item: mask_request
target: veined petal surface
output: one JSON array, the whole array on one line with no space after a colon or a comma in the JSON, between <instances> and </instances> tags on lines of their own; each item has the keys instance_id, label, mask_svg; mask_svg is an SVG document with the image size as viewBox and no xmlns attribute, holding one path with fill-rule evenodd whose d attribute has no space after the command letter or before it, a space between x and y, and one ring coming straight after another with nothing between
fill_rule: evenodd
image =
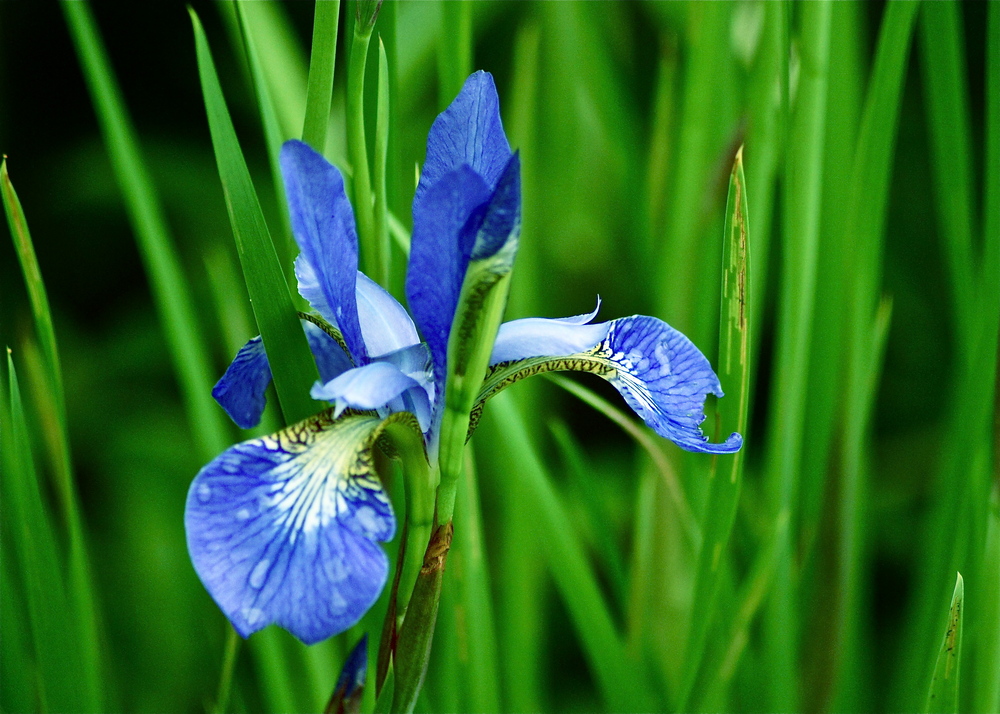
<instances>
[{"instance_id":1,"label":"veined petal surface","mask_svg":"<svg viewBox=\"0 0 1000 714\"><path fill-rule=\"evenodd\" d=\"M742 446L742 437L734 432L724 443L709 443L699 426L704 420L704 402L709 393L723 397L721 386L707 359L687 337L661 320L646 316L633 316L599 324L578 324L579 317L560 320L529 319L513 321L502 326L491 360L491 368L472 414L473 427L487 399L508 385L522 378L546 371L582 371L594 373L612 383L636 413L657 433L689 451L730 454Z\"/></svg>"},{"instance_id":2,"label":"veined petal surface","mask_svg":"<svg viewBox=\"0 0 1000 714\"><path fill-rule=\"evenodd\" d=\"M244 429L251 429L259 423L266 404L266 391L272 379L270 367L261 337L257 336L251 339L241 348L225 373L213 388L212 395L237 425ZM348 357L334 339L320 328L308 321L301 321L321 377L325 381L330 380L353 366Z\"/></svg>"},{"instance_id":3,"label":"veined petal surface","mask_svg":"<svg viewBox=\"0 0 1000 714\"><path fill-rule=\"evenodd\" d=\"M511 150L503 129L499 111L499 101L492 75L480 70L469 76L456 99L434 121L428 135L426 155L414 200L414 207L423 200L423 194L446 174L463 165L468 166L481 177L492 192L510 158Z\"/></svg>"},{"instance_id":4,"label":"veined petal surface","mask_svg":"<svg viewBox=\"0 0 1000 714\"><path fill-rule=\"evenodd\" d=\"M240 443L228 449L202 469L189 489L185 518L188 548L196 571L213 598L244 638L275 622L309 645L354 625L377 598L387 578L388 561L378 542L392 539L396 526L391 506L374 471L370 450L383 424L378 418L354 414L335 421L328 410L271 436Z\"/></svg>"},{"instance_id":5,"label":"veined petal surface","mask_svg":"<svg viewBox=\"0 0 1000 714\"><path fill-rule=\"evenodd\" d=\"M307 284L307 293L302 294L327 320L341 331L354 359L361 365L368 361L358 317L355 286L358 266L358 244L353 212L345 192L343 179L338 169L305 143L293 139L282 146L280 164L286 192L293 233L302 253L296 267L299 280ZM317 287L322 297L321 301L312 286Z\"/></svg>"},{"instance_id":6,"label":"veined petal surface","mask_svg":"<svg viewBox=\"0 0 1000 714\"><path fill-rule=\"evenodd\" d=\"M448 338L475 236L473 232L465 230L470 217L476 209L488 200L491 191L482 178L469 167L463 165L445 175L425 192L422 199L413 204L413 235L406 279L406 296L410 309L431 352L437 378L443 381L447 355Z\"/></svg>"}]
</instances>

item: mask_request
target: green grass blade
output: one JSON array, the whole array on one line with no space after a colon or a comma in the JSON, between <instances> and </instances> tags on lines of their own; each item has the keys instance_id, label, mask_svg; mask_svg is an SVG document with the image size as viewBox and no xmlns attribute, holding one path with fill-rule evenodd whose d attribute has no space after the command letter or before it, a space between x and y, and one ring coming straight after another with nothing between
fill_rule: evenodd
<instances>
[{"instance_id":1,"label":"green grass blade","mask_svg":"<svg viewBox=\"0 0 1000 714\"><path fill-rule=\"evenodd\" d=\"M75 634L76 628L61 575L63 568L52 518L45 504L32 455L32 447L14 364L9 351L6 358L9 396L1 401L0 450L3 460L2 491L5 518L17 557L18 570L21 575L36 669L37 705L41 711L77 711L94 704L87 701L89 692L80 669L82 662Z\"/></svg>"},{"instance_id":2,"label":"green grass blade","mask_svg":"<svg viewBox=\"0 0 1000 714\"><path fill-rule=\"evenodd\" d=\"M376 241L373 207L373 198L365 126L365 74L372 27L355 22L350 48L347 84L347 125L348 147L353 173L351 179L351 196L356 219L360 253L361 270L381 285L387 284L386 276L381 275L382 258L379 254L381 247Z\"/></svg>"},{"instance_id":3,"label":"green grass blade","mask_svg":"<svg viewBox=\"0 0 1000 714\"><path fill-rule=\"evenodd\" d=\"M767 447L768 489L772 512L794 518L798 510L798 480L801 464L809 368L820 224L820 205L828 79L831 7L830 3L813 3L802 6L801 64L795 109L791 119L788 149L786 154L781 283L779 302L776 375L771 400L771 427ZM768 707L780 711L797 709L796 663L801 624L796 620L793 527L780 553L777 574L765 618L766 657L775 671L770 680L772 698Z\"/></svg>"},{"instance_id":4,"label":"green grass blade","mask_svg":"<svg viewBox=\"0 0 1000 714\"><path fill-rule=\"evenodd\" d=\"M457 608L464 621L464 633L460 633L458 653L459 668L467 690L466 711L488 713L501 711L499 696L499 683L496 642L488 565L486 555L477 474L471 449L467 449L467 465L458 491L455 519L456 524L455 539L449 564L456 569L459 582L457 597Z\"/></svg>"},{"instance_id":5,"label":"green grass blade","mask_svg":"<svg viewBox=\"0 0 1000 714\"><path fill-rule=\"evenodd\" d=\"M613 711L644 711L653 708L652 697L636 674L636 667L627 656L624 644L616 628L581 544L574 534L574 527L551 482L528 433L524 420L506 395L498 395L492 402L491 412L496 416L497 433L490 433L496 439L503 433L503 441L512 461L510 475L521 481L528 499L521 504L531 503L537 519L535 526L537 536L542 541L552 575L566 605L594 677L609 709Z\"/></svg>"},{"instance_id":6,"label":"green grass blade","mask_svg":"<svg viewBox=\"0 0 1000 714\"><path fill-rule=\"evenodd\" d=\"M294 262L299 250L291 232L283 180L279 163L281 144L291 136L283 133L273 99L273 93L262 64L255 31L248 18L247 2L235 2L233 6L242 48L246 55L250 76L260 115L275 194L275 204L278 208L281 223L275 247L289 285L295 285Z\"/></svg>"},{"instance_id":7,"label":"green grass blade","mask_svg":"<svg viewBox=\"0 0 1000 714\"><path fill-rule=\"evenodd\" d=\"M438 102L440 110L444 110L460 91L466 78L472 71L472 2L465 0L441 0L440 5L441 24L438 48Z\"/></svg>"},{"instance_id":8,"label":"green grass blade","mask_svg":"<svg viewBox=\"0 0 1000 714\"><path fill-rule=\"evenodd\" d=\"M987 27L985 136L985 172L983 265L980 281L983 328L980 333L987 342L983 349L983 360L980 364L988 370L997 363L997 326L1000 321L1000 5L992 2L988 7ZM985 538L986 544L982 571L988 575L983 584L981 616L974 620L979 647L976 652L975 685L972 706L974 711L983 712L1000 711L1000 578L987 579L990 573L1000 573L1000 488L994 483L990 496ZM978 442L985 469L996 472L998 455L995 451L991 454L988 440ZM997 388L995 370L982 399L987 414L991 414Z\"/></svg>"},{"instance_id":9,"label":"green grass blade","mask_svg":"<svg viewBox=\"0 0 1000 714\"><path fill-rule=\"evenodd\" d=\"M194 30L199 70L215 155L226 198L226 202L252 305L268 356L279 401L287 423L294 423L316 412L316 406L309 396L309 390L318 375L274 249L221 89L206 37L196 14L192 10L191 15Z\"/></svg>"},{"instance_id":10,"label":"green grass blade","mask_svg":"<svg viewBox=\"0 0 1000 714\"><path fill-rule=\"evenodd\" d=\"M32 309L36 332L59 403L60 419L65 424L65 410L61 368L47 294L38 264L25 215L9 176L6 156L0 164L0 189L8 224L25 281Z\"/></svg>"},{"instance_id":11,"label":"green grass blade","mask_svg":"<svg viewBox=\"0 0 1000 714\"><path fill-rule=\"evenodd\" d=\"M596 410L623 429L648 455L662 478L681 522L682 529L687 539L693 544L699 539L699 529L681 484L665 455L661 446L662 439L652 435L648 429L636 423L634 419L623 411L588 388L568 378L555 373L546 373L545 377Z\"/></svg>"},{"instance_id":12,"label":"green grass blade","mask_svg":"<svg viewBox=\"0 0 1000 714\"><path fill-rule=\"evenodd\" d=\"M752 332L751 321L753 310L748 298L752 297L750 254L750 236L746 188L741 149L737 154L731 175L723 241L723 269L719 348L719 376L728 398L717 406L717 430L720 435L738 432L746 436L749 407ZM689 632L679 704L679 710L686 711L715 609L717 589L723 561L735 518L741 486L746 447L732 457L718 457L712 470L695 576L692 623Z\"/></svg>"},{"instance_id":13,"label":"green grass blade","mask_svg":"<svg viewBox=\"0 0 1000 714\"><path fill-rule=\"evenodd\" d=\"M970 331L974 311L973 252L973 210L970 124L968 89L966 85L964 46L959 5L950 3L927 3L922 6L920 20L923 76L926 80L926 104L937 212L954 302L953 308L960 345L967 345L973 336Z\"/></svg>"},{"instance_id":14,"label":"green grass blade","mask_svg":"<svg viewBox=\"0 0 1000 714\"><path fill-rule=\"evenodd\" d=\"M664 318L703 349L710 349L716 339L715 318L717 314L713 308L711 329L702 312L715 305L715 296L708 298L698 291L718 276L718 255L703 250L705 221L704 211L711 186L711 169L717 162L717 146L722 132L721 99L719 91L705 91L705 87L716 87L729 70L729 54L724 50L728 45L731 6L724 3L694 3L687 7L688 19L687 56L683 86L682 108L675 154L677 158L672 190L665 210L668 217L666 236L660 242L657 273L660 277L659 308L655 314ZM701 282L709 268L713 271L708 280Z\"/></svg>"},{"instance_id":15,"label":"green grass blade","mask_svg":"<svg viewBox=\"0 0 1000 714\"><path fill-rule=\"evenodd\" d=\"M74 611L76 630L75 638L82 651L82 691L81 706L90 712L102 709L104 666L98 642L98 615L94 598L86 542L74 478L67 433L64 390L61 367L47 294L38 264L26 218L9 176L5 159L0 166L0 190L11 233L31 302L35 325L42 352L36 363L40 363L35 382L39 401L38 410L43 413L44 435L48 444L63 521L68 535L69 554L70 600Z\"/></svg>"},{"instance_id":16,"label":"green grass blade","mask_svg":"<svg viewBox=\"0 0 1000 714\"><path fill-rule=\"evenodd\" d=\"M924 712L939 714L956 714L959 710L959 684L961 659L963 611L964 607L964 580L959 572L949 610L948 622L944 637L938 652L934 671L928 691Z\"/></svg>"},{"instance_id":17,"label":"green grass blade","mask_svg":"<svg viewBox=\"0 0 1000 714\"><path fill-rule=\"evenodd\" d=\"M391 248L389 236L389 214L387 188L387 171L389 147L390 111L390 98L389 94L390 76L389 65L384 43L380 36L378 52L379 61L378 66L376 123L375 135L373 179L375 232L381 260L379 267L384 285L388 286L388 281L391 274Z\"/></svg>"},{"instance_id":18,"label":"green grass blade","mask_svg":"<svg viewBox=\"0 0 1000 714\"><path fill-rule=\"evenodd\" d=\"M901 96L914 20L918 7L917 3L899 2L887 5L876 47L875 60L867 90L857 143L844 239L853 245L846 274L851 277L846 316L847 382L844 388L844 421L840 452L841 488L837 529L837 573L834 596L838 603L835 613L831 645L836 682L843 682L843 669L850 665L848 652L856 636L861 585L860 563L866 536L866 486L864 474L869 423L873 407L876 378L880 368L876 307L879 303L882 246Z\"/></svg>"},{"instance_id":19,"label":"green grass blade","mask_svg":"<svg viewBox=\"0 0 1000 714\"><path fill-rule=\"evenodd\" d=\"M339 19L340 0L318 0L315 5L315 9L306 100L304 127L302 133L302 140L324 154L332 98Z\"/></svg>"},{"instance_id":20,"label":"green grass blade","mask_svg":"<svg viewBox=\"0 0 1000 714\"><path fill-rule=\"evenodd\" d=\"M74 41L125 204L146 268L187 409L194 437L204 459L211 458L229 443L223 414L211 398L212 373L191 299L166 223L163 210L141 155L135 134L87 3L78 2L62 4Z\"/></svg>"}]
</instances>

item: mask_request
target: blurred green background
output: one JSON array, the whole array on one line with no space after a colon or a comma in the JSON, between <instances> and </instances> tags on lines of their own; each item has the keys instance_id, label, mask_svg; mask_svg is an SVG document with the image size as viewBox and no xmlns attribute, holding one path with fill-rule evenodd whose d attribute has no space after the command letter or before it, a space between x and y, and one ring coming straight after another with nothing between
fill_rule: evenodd
<instances>
[{"instance_id":1,"label":"blurred green background","mask_svg":"<svg viewBox=\"0 0 1000 714\"><path fill-rule=\"evenodd\" d=\"M703 575L697 534L713 516L714 461L657 441L651 450L568 392L542 379L514 388L474 438L482 525L455 547L485 554L485 578L470 583L460 555L449 567L432 668L419 708L434 710L577 711L643 709L912 711L924 707L958 569L966 579L959 710L994 711L1000 704L1000 536L995 388L999 274L998 11L995 4L548 2L386 2L377 25L392 65L389 206L405 226L428 127L472 68L495 76L505 127L523 162L524 222L508 317L586 313L601 296L603 320L635 313L655 315L688 334L717 367L723 233L730 169L742 144L750 225L751 407L739 507L710 604L692 594ZM57 3L0 2L0 147L28 221L51 306L62 364L67 429L96 606L96 665L102 692L85 705L71 682L48 682L30 620L31 580L17 552L17 512L3 506L0 709L199 711L215 706L228 625L199 582L186 555L182 515L187 486L204 461L188 417L140 254L62 10ZM190 20L182 2L91 5L168 222L216 379L241 343L257 333L241 277L202 102ZM230 709L319 710L329 695L347 639L306 650L283 633L266 632L238 651ZM14 247L0 240L0 339L13 351L46 512L64 565L70 536L61 519L35 325ZM276 242L286 236L233 3L191 2L206 30L236 129ZM247 13L286 139L300 133L314 3L249 3ZM585 605L572 603L578 576L588 580L627 660L634 699L614 699ZM345 25L341 25L327 157L344 165ZM583 556L584 576L566 572L558 534ZM624 409L615 391L596 378L577 381ZM469 614L461 598L476 587L488 612ZM395 253L393 279L399 296L404 258ZM484 621L497 647L476 647Z\"/></svg>"}]
</instances>

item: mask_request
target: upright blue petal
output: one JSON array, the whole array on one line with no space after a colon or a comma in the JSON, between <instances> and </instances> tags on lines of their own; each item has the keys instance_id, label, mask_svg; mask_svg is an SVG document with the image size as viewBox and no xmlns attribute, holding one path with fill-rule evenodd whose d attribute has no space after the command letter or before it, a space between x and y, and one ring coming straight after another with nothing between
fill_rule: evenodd
<instances>
[{"instance_id":1,"label":"upright blue petal","mask_svg":"<svg viewBox=\"0 0 1000 714\"><path fill-rule=\"evenodd\" d=\"M387 578L388 560L376 541L390 541L396 528L391 506L372 468L370 450L381 421L375 417L353 416L334 422L325 412L269 437L247 441L230 448L202 469L189 489L185 518L188 547L195 568L207 589L243 637L275 622L309 645L351 627L376 600Z\"/></svg>"},{"instance_id":2,"label":"upright blue petal","mask_svg":"<svg viewBox=\"0 0 1000 714\"><path fill-rule=\"evenodd\" d=\"M424 192L443 178L446 174L463 165L469 166L482 178L492 191L510 158L511 150L503 129L499 111L499 101L492 75L480 70L471 75L465 82L461 91L449 107L436 118L428 134L427 150L414 200L415 205L422 200Z\"/></svg>"},{"instance_id":3,"label":"upright blue petal","mask_svg":"<svg viewBox=\"0 0 1000 714\"><path fill-rule=\"evenodd\" d=\"M301 141L292 140L285 143L281 149L280 163L286 191L294 236L302 251L301 262L296 266L299 277L314 277L328 312L324 317L340 329L354 359L361 365L368 360L357 312L356 283L358 260L358 246L353 211L345 193L343 179L339 171L322 156ZM316 296L303 295L313 303Z\"/></svg>"},{"instance_id":4,"label":"upright blue petal","mask_svg":"<svg viewBox=\"0 0 1000 714\"><path fill-rule=\"evenodd\" d=\"M430 348L437 376L443 380L447 353L448 337L472 247L476 234L464 230L472 213L490 197L489 189L482 179L468 166L461 166L445 175L424 194L422 201L414 201L413 212L414 227L406 281L406 294L408 303L422 335Z\"/></svg>"},{"instance_id":5,"label":"upright blue petal","mask_svg":"<svg viewBox=\"0 0 1000 714\"><path fill-rule=\"evenodd\" d=\"M372 359L419 343L420 339L413 322L405 309L390 293L359 271L357 278L357 301L360 326L368 353Z\"/></svg>"},{"instance_id":6,"label":"upright blue petal","mask_svg":"<svg viewBox=\"0 0 1000 714\"><path fill-rule=\"evenodd\" d=\"M515 152L509 159L488 202L480 208L467 230L475 232L475 241L472 247L470 258L476 260L491 257L503 248L509 252L509 263L513 261L518 244L521 220L521 188L519 155Z\"/></svg>"},{"instance_id":7,"label":"upright blue petal","mask_svg":"<svg viewBox=\"0 0 1000 714\"><path fill-rule=\"evenodd\" d=\"M241 348L225 373L213 388L212 395L237 425L244 429L250 429L259 423L266 404L266 391L272 379L270 367L261 337L257 336L249 341ZM312 322L302 322L322 380L328 381L352 367L351 361L334 339Z\"/></svg>"},{"instance_id":8,"label":"upright blue petal","mask_svg":"<svg viewBox=\"0 0 1000 714\"><path fill-rule=\"evenodd\" d=\"M512 168L511 151L502 127L496 90L491 74L480 71L470 76L454 101L434 122L428 136L427 153L413 203L413 234L406 283L407 300L422 335L429 344L438 381L444 380L448 336L468 262L473 252L487 254L500 248L509 235L500 232L520 221L519 163Z\"/></svg>"}]
</instances>

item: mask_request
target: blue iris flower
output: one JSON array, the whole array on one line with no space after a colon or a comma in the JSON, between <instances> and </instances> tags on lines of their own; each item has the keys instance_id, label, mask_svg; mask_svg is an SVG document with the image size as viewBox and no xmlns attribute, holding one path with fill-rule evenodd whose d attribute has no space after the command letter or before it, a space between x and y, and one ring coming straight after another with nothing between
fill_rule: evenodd
<instances>
[{"instance_id":1,"label":"blue iris flower","mask_svg":"<svg viewBox=\"0 0 1000 714\"><path fill-rule=\"evenodd\" d=\"M300 292L318 315L302 321L321 376L310 395L335 406L269 437L249 440L231 447L202 469L191 485L185 510L189 553L202 582L241 635L246 636L273 622L310 644L352 627L376 600L386 581L389 563L379 543L392 539L396 526L392 507L373 468L371 450L389 421L408 421L422 433L433 465L444 402L449 340L469 264L505 255L509 265L516 250L520 223L519 159L504 135L493 78L486 72L471 75L457 98L435 121L429 133L426 158L413 203L412 243L405 288L413 318L389 293L358 271L358 244L353 214L340 172L304 142L287 141L280 156L293 231L301 251L295 265ZM474 416L488 397L522 376L549 370L585 370L607 378L651 429L688 450L724 454L738 450L743 440L735 433L722 444L709 443L700 428L707 393L723 396L720 384L704 355L682 334L654 317L635 316L594 324L594 313L562 319L528 318L505 323L499 329ZM260 337L244 345L212 394L239 426L247 429L259 423L271 374Z\"/></svg>"}]
</instances>

